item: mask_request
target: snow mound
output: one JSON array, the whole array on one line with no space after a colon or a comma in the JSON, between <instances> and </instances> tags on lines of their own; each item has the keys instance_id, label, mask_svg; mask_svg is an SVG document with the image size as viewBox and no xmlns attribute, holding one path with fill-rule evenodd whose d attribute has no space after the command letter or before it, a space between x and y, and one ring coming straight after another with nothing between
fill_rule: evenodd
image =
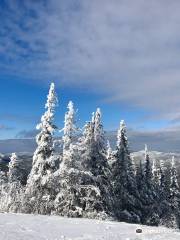
<instances>
[{"instance_id":1,"label":"snow mound","mask_svg":"<svg viewBox=\"0 0 180 240\"><path fill-rule=\"evenodd\" d=\"M87 219L76 219L64 218L56 216L49 216L14 214L0 214L0 240L31 240L29 239L37 240L166 240L164 239L172 240L176 240L180 239L180 232L162 227L150 227L133 224L122 223L105 221L91 220ZM142 229L142 233L136 233L136 229L140 229L138 228Z\"/></svg>"}]
</instances>

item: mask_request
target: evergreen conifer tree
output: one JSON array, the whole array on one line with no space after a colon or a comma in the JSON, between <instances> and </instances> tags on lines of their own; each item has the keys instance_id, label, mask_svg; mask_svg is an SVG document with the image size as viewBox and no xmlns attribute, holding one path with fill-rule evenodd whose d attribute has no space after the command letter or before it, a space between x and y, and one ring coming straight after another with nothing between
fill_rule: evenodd
<instances>
[{"instance_id":1,"label":"evergreen conifer tree","mask_svg":"<svg viewBox=\"0 0 180 240\"><path fill-rule=\"evenodd\" d=\"M31 212L36 213L47 214L51 212L53 207L52 205L54 196L54 189L52 181L53 181L53 172L57 169L56 163L56 159L53 154L54 153L53 136L56 127L53 122L54 120L55 109L58 102L54 83L52 83L50 87L49 93L47 97L47 102L45 106L46 111L41 119L41 123L37 125L37 129L40 131L36 138L37 148L34 154L33 158L33 162L32 169L28 178L24 202L23 210L26 212Z\"/></svg>"},{"instance_id":2,"label":"evergreen conifer tree","mask_svg":"<svg viewBox=\"0 0 180 240\"><path fill-rule=\"evenodd\" d=\"M124 121L122 120L120 123L120 127L118 131L117 140L117 150L115 156L115 160L112 167L112 171L113 185L115 197L115 201L116 215L118 219L122 221L135 222L140 222L140 218L139 214L140 214L138 207L139 206L138 199L139 198L137 189L136 180L134 172L134 169L130 155L127 136L126 131L126 126Z\"/></svg>"},{"instance_id":3,"label":"evergreen conifer tree","mask_svg":"<svg viewBox=\"0 0 180 240\"><path fill-rule=\"evenodd\" d=\"M80 158L79 154L78 143L75 143L75 138L77 134L78 129L76 125L76 115L75 117L76 112L73 104L71 100L68 104L68 110L65 115L64 125L63 132L64 132L63 139L63 147L62 160L59 171L57 171L57 176L59 180L60 190L56 197L55 202L55 212L60 215L64 216L77 217L82 217L82 208L80 200L81 196L80 195L80 188L79 184L81 176Z\"/></svg>"},{"instance_id":4,"label":"evergreen conifer tree","mask_svg":"<svg viewBox=\"0 0 180 240\"><path fill-rule=\"evenodd\" d=\"M107 142L107 159L110 160L111 159L112 151L112 150L109 140Z\"/></svg>"},{"instance_id":5,"label":"evergreen conifer tree","mask_svg":"<svg viewBox=\"0 0 180 240\"><path fill-rule=\"evenodd\" d=\"M170 226L173 227L180 227L180 209L179 211L180 203L180 191L178 182L177 169L176 171L175 159L173 155L171 162L170 175L170 195L169 199L171 207L171 212L172 210L171 217L171 222Z\"/></svg>"},{"instance_id":6,"label":"evergreen conifer tree","mask_svg":"<svg viewBox=\"0 0 180 240\"><path fill-rule=\"evenodd\" d=\"M16 153L12 153L11 158L10 156L9 169L8 175L9 177L9 182L13 182L16 181L16 183L19 179L20 172L19 167L19 163Z\"/></svg>"},{"instance_id":7,"label":"evergreen conifer tree","mask_svg":"<svg viewBox=\"0 0 180 240\"><path fill-rule=\"evenodd\" d=\"M104 152L104 146L101 141L96 144L94 133L99 131L95 130L95 116L93 113L92 121L85 124L83 135L81 139L80 148L82 172L81 181L81 193L83 197L82 200L83 204L84 216L87 217L100 218L102 219L108 217L109 213L109 201L107 204L107 198L104 197L105 191L104 186L104 182L106 182L106 190L109 191L109 185L107 182L107 173L106 171L108 167L105 159ZM102 137L96 138L99 142L100 141L105 138Z\"/></svg>"},{"instance_id":8,"label":"evergreen conifer tree","mask_svg":"<svg viewBox=\"0 0 180 240\"><path fill-rule=\"evenodd\" d=\"M149 155L147 145L145 145L145 160L144 179L144 184L142 201L143 211L143 215L142 222L149 225L158 225L159 223L159 216L157 210L158 206L157 202L158 204L157 194L154 179L154 175L152 174L155 174L153 165Z\"/></svg>"}]
</instances>

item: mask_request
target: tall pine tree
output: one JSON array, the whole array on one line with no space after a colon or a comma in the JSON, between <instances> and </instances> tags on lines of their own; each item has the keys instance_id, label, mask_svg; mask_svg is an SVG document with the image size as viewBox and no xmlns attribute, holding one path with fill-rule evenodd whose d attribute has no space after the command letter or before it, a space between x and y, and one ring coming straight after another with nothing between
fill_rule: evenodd
<instances>
[{"instance_id":1,"label":"tall pine tree","mask_svg":"<svg viewBox=\"0 0 180 240\"><path fill-rule=\"evenodd\" d=\"M180 228L180 209L179 211L180 205L180 188L179 188L177 172L176 168L175 159L173 155L171 162L170 173L170 194L169 198L171 209L171 219L170 217L171 222L170 223L170 227Z\"/></svg>"},{"instance_id":2,"label":"tall pine tree","mask_svg":"<svg viewBox=\"0 0 180 240\"><path fill-rule=\"evenodd\" d=\"M139 206L138 199L138 194L135 175L134 173L134 169L130 155L127 135L126 132L126 126L124 121L122 120L120 123L120 127L118 131L117 140L117 150L115 156L115 160L112 167L112 173L113 185L115 196L115 203L116 215L118 219L122 221L135 222L140 222L140 218L139 214L140 214L138 207Z\"/></svg>"},{"instance_id":3,"label":"tall pine tree","mask_svg":"<svg viewBox=\"0 0 180 240\"><path fill-rule=\"evenodd\" d=\"M145 157L144 180L143 195L141 199L142 201L143 211L143 215L142 222L149 225L158 225L159 223L159 216L157 212L157 194L154 181L153 168L152 162L149 155L147 145L145 145Z\"/></svg>"},{"instance_id":4,"label":"tall pine tree","mask_svg":"<svg viewBox=\"0 0 180 240\"><path fill-rule=\"evenodd\" d=\"M67 106L68 110L65 114L64 126L63 130L64 134L62 140L63 138L63 148L62 159L59 170L57 176L59 180L60 190L56 197L55 202L55 212L60 215L64 216L75 217L82 217L82 207L80 201L81 196L79 192L80 188L79 184L81 175L80 159L78 145L75 141L78 129L76 126L76 119L74 107L73 103L70 101Z\"/></svg>"},{"instance_id":5,"label":"tall pine tree","mask_svg":"<svg viewBox=\"0 0 180 240\"><path fill-rule=\"evenodd\" d=\"M41 123L37 125L37 129L40 131L36 138L37 148L34 154L33 158L33 162L32 169L28 178L25 196L24 203L24 211L27 212L46 214L51 212L53 207L54 190L52 182L53 174L57 167L55 159L53 153L54 155L53 135L56 128L53 122L54 120L55 109L58 102L54 83L52 83L50 87L49 93L47 97L47 102L45 106L46 111L45 112L41 119Z\"/></svg>"}]
</instances>

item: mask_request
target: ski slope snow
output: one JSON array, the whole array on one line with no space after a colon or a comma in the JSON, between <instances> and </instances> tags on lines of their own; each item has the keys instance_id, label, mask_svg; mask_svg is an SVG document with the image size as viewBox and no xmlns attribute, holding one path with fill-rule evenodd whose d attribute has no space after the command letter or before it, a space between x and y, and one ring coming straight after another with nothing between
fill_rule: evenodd
<instances>
[{"instance_id":1,"label":"ski slope snow","mask_svg":"<svg viewBox=\"0 0 180 240\"><path fill-rule=\"evenodd\" d=\"M85 219L71 219L54 216L27 215L19 214L11 214L0 214L0 240L67 240L143 240L180 240L180 232L174 230L161 227L150 227L133 224L122 223L106 221L102 221ZM136 228L142 228L143 233L136 233Z\"/></svg>"}]
</instances>

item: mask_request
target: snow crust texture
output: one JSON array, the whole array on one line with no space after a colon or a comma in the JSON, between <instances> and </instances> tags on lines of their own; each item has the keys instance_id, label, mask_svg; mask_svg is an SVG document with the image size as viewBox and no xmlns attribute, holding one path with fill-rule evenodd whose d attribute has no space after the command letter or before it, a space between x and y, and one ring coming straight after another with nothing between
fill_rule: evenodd
<instances>
[{"instance_id":1,"label":"snow crust texture","mask_svg":"<svg viewBox=\"0 0 180 240\"><path fill-rule=\"evenodd\" d=\"M68 218L63 218L56 216L27 215L19 214L0 214L0 240L56 240L180 240L180 232L162 227L150 227L133 224L104 221L84 219ZM141 228L143 232L138 234L135 230Z\"/></svg>"}]
</instances>

